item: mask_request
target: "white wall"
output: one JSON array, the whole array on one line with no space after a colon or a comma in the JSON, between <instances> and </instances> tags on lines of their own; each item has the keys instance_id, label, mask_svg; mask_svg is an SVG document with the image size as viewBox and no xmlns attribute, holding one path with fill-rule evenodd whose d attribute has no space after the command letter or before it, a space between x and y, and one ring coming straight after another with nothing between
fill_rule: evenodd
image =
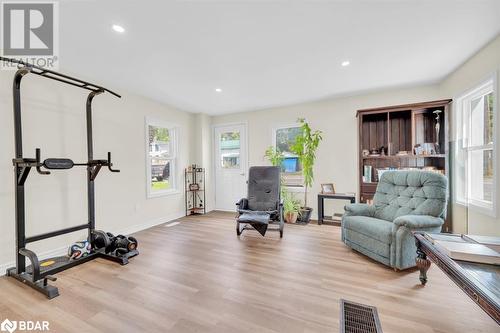
<instances>
[{"instance_id":1,"label":"white wall","mask_svg":"<svg viewBox=\"0 0 500 333\"><path fill-rule=\"evenodd\" d=\"M445 94L453 98L474 87L489 75L494 74L497 76L497 82L500 82L500 35L451 74L441 83L440 90ZM458 204L454 204L453 207L454 228L456 232L474 234L486 234L500 236L500 211L498 211L496 217L488 216ZM500 134L500 104L499 97L496 100L496 108L497 112L496 119L497 133ZM497 134L497 149L496 153L497 165L500 165L499 160L500 152L498 140L499 136ZM456 129L452 125L451 140L455 140ZM497 191L500 189L500 177L497 177L497 183L496 187ZM497 194L497 209L500 209L499 197ZM454 125L453 118L450 123Z\"/></svg>"},{"instance_id":2,"label":"white wall","mask_svg":"<svg viewBox=\"0 0 500 333\"><path fill-rule=\"evenodd\" d=\"M195 154L193 149L195 116L132 94L128 92L119 91L124 97L118 99L108 94L97 96L94 100L94 158L105 159L107 152L111 150L116 168L121 169L121 173L110 173L104 168L96 179L96 228L117 233L128 233L184 215L183 177L180 172L178 182L181 188L179 194L150 199L146 199L145 136L145 116L151 116L180 125L180 152L178 164L180 171L192 161ZM24 157L34 157L36 147L42 148L42 158L53 157L67 157L80 162L86 162L85 91L32 75L27 75L22 81ZM70 170L54 171L50 176L42 176L32 171L26 183L26 223L27 235L33 235L87 222L86 177L86 168L76 167ZM13 169L11 160L14 156L14 142L11 87L14 73L9 71L0 71L0 155L0 213L0 275L5 272L4 268L15 260L15 230ZM61 250L72 242L86 238L83 231L31 244L27 247L42 253Z\"/></svg>"},{"instance_id":3,"label":"white wall","mask_svg":"<svg viewBox=\"0 0 500 333\"><path fill-rule=\"evenodd\" d=\"M296 105L213 117L212 124L218 124L240 122L248 122L249 158L250 165L268 164L264 157L264 151L272 142L272 128L293 123L300 117L306 118L313 128L324 131L324 139L318 150L315 168L315 180L309 196L311 199L308 205L316 210L312 218L316 218L317 204L316 195L320 190L320 184L333 182L338 192L358 192L358 159L358 143L356 109L420 102L455 97L464 91L473 87L493 71L499 76L500 70L500 35L491 42L441 82L431 85L409 88L391 89L383 91ZM477 213L454 204L453 209L453 228L455 232L477 234L500 235L500 216L492 217ZM329 210L342 211L343 202L335 205L330 204L325 208ZM453 122L453 107L450 122L450 135L454 133ZM500 137L500 114L496 119ZM497 111L500 109L497 98ZM469 220L469 228L465 227ZM500 182L496 188L500 188Z\"/></svg>"},{"instance_id":4,"label":"white wall","mask_svg":"<svg viewBox=\"0 0 500 333\"><path fill-rule=\"evenodd\" d=\"M294 124L299 117L305 117L313 129L323 130L323 140L318 150L314 171L315 175L314 183L309 193L308 206L313 207L313 218L317 217L317 199L316 195L320 190L320 183L334 183L337 192L358 192L358 140L356 110L364 108L400 104L440 99L448 96L443 96L435 85L400 89L395 89L356 96L345 97L285 107L275 108L258 111L217 116L212 119L213 124L219 124L239 122L246 122L248 126L249 165L264 165L269 164L264 157L265 149L272 144L272 129L283 125ZM342 208L345 202L338 201L334 203L328 201L327 212L331 211L342 212Z\"/></svg>"},{"instance_id":5,"label":"white wall","mask_svg":"<svg viewBox=\"0 0 500 333\"><path fill-rule=\"evenodd\" d=\"M213 210L215 206L215 193L213 175L214 170L212 160L213 150L212 146L213 138L211 123L213 118L205 114L197 114L195 121L195 143L194 145L196 150L194 159L195 163L205 168L205 176L206 182L205 186L206 194L206 203L207 211Z\"/></svg>"}]
</instances>

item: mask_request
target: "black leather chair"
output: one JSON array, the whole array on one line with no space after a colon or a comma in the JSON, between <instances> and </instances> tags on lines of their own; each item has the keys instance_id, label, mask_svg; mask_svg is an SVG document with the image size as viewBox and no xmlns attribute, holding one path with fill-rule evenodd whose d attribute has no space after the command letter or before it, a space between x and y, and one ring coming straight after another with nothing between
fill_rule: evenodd
<instances>
[{"instance_id":1,"label":"black leather chair","mask_svg":"<svg viewBox=\"0 0 500 333\"><path fill-rule=\"evenodd\" d=\"M283 215L283 205L280 198L280 168L272 166L255 166L249 168L248 191L248 197L242 199L236 204L238 213L236 230L239 237L244 230L252 229L248 225L252 227L264 236L267 230L280 231L280 239L283 235L284 224ZM279 224L274 228L267 228L271 224ZM244 224L243 228L240 224Z\"/></svg>"}]
</instances>

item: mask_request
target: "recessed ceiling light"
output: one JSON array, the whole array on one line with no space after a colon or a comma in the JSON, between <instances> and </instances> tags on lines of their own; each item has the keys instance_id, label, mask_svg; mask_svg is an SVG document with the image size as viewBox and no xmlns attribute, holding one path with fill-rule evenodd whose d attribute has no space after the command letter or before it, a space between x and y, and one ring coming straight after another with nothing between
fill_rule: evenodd
<instances>
[{"instance_id":1,"label":"recessed ceiling light","mask_svg":"<svg viewBox=\"0 0 500 333\"><path fill-rule=\"evenodd\" d=\"M220 93L221 91L222 93L222 89L220 88L216 88L215 91L216 92Z\"/></svg>"},{"instance_id":2,"label":"recessed ceiling light","mask_svg":"<svg viewBox=\"0 0 500 333\"><path fill-rule=\"evenodd\" d=\"M346 60L344 61L340 64L344 67L349 66L350 65L350 61Z\"/></svg>"},{"instance_id":3,"label":"recessed ceiling light","mask_svg":"<svg viewBox=\"0 0 500 333\"><path fill-rule=\"evenodd\" d=\"M114 24L112 27L113 30L119 33L124 33L125 31L124 27L123 27L119 25Z\"/></svg>"}]
</instances>

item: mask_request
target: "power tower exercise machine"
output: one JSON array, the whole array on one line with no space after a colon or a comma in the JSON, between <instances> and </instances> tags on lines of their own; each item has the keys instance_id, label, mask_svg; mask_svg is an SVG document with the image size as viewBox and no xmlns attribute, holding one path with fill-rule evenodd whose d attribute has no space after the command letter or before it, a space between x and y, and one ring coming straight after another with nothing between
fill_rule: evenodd
<instances>
[{"instance_id":1,"label":"power tower exercise machine","mask_svg":"<svg viewBox=\"0 0 500 333\"><path fill-rule=\"evenodd\" d=\"M118 243L124 240L122 235L119 240L111 234L95 229L95 207L94 182L102 167L106 167L112 172L120 172L113 168L110 151L105 159L94 159L93 152L92 119L92 102L95 96L102 94L106 92L120 98L121 96L106 88L50 70L29 64L19 60L0 57L0 60L17 64L18 69L15 74L13 84L13 99L15 146L15 157L13 161L15 177L16 233L16 267L7 269L7 274L51 298L59 295L58 288L48 284L48 280L55 281L54 274L83 263L98 258L103 258L117 262L123 265L128 264L128 259L139 254L136 248L137 242L133 237L125 238L132 241L125 241L125 248L118 248L113 246L113 241ZM23 156L21 108L21 79L28 74L33 74L74 86L90 91L86 103L87 152L88 158L87 162L81 163L74 163L70 158L48 158L42 161L40 147L35 150L35 158L27 158ZM25 184L32 167L41 175L49 175L51 170L60 170L69 169L80 166L86 167L87 175L88 223L27 237L25 233ZM91 247L87 255L77 259L66 256L47 259L40 261L34 252L26 248L27 244L73 232L84 229L88 230L87 240ZM27 266L25 258L29 259L31 265Z\"/></svg>"}]
</instances>

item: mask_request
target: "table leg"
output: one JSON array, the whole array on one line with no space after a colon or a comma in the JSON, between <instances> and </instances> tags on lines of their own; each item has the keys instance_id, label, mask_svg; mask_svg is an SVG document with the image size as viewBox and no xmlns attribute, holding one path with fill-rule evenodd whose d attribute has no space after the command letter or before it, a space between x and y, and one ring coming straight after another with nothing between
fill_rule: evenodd
<instances>
[{"instance_id":1,"label":"table leg","mask_svg":"<svg viewBox=\"0 0 500 333\"><path fill-rule=\"evenodd\" d=\"M427 259L427 255L420 249L420 244L417 240L417 251L416 265L420 272L419 280L423 286L427 283L427 272L431 265L431 260Z\"/></svg>"},{"instance_id":2,"label":"table leg","mask_svg":"<svg viewBox=\"0 0 500 333\"><path fill-rule=\"evenodd\" d=\"M324 198L320 197L318 199L318 225L320 225L323 223L324 215L324 204L323 202Z\"/></svg>"}]
</instances>

